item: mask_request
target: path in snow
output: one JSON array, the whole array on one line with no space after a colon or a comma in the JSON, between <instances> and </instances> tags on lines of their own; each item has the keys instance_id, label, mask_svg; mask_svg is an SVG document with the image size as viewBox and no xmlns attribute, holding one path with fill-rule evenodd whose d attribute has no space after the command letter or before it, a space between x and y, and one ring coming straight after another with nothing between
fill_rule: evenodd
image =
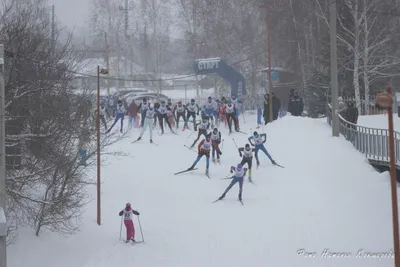
<instances>
[{"instance_id":1,"label":"path in snow","mask_svg":"<svg viewBox=\"0 0 400 267\"><path fill-rule=\"evenodd\" d=\"M11 248L11 267L30 265L34 266L53 267L55 258L57 267L104 267L124 265L145 267L250 266L254 267L279 266L393 266L393 259L364 259L356 257L356 251L387 252L392 248L391 214L389 180L386 174L380 175L369 166L364 157L352 148L351 144L341 138L332 138L329 126L322 120L287 117L268 125L265 129L268 134L267 148L277 162L284 165L284 169L272 166L265 155L260 155L261 167L253 172L254 185L245 183L243 195L244 207L237 201L238 187L234 187L223 202L210 203L221 195L230 181L220 179L229 174L229 166L239 164L240 158L232 140L223 128L224 147L221 166L212 164L210 170L211 180L204 175L205 158L198 164L199 170L178 176L172 174L190 166L195 159L196 153L185 148L183 144L190 145L194 137L186 139L189 132L181 132L179 136L169 134L153 137L158 146L148 144L148 135L139 143L131 144L131 140L125 139L113 146L113 150L129 151L134 157L108 158L102 174L104 183L102 187L103 225L99 228L95 223L95 202L89 205L82 231L68 239L54 236L20 239L18 244ZM129 202L141 212L141 220L147 244L128 245L119 241L120 217L116 214ZM333 252L353 253L350 258L330 259L320 257L325 248ZM236 132L233 136L239 145L245 145L248 136ZM307 258L296 254L301 249L317 253L315 257ZM46 251L47 258L37 256L40 248ZM251 128L248 123L241 126L249 133ZM38 247L33 253L23 249ZM17 251L26 253L17 259ZM140 235L139 227L136 221L138 240ZM248 118L248 122L255 118Z\"/></svg>"}]
</instances>

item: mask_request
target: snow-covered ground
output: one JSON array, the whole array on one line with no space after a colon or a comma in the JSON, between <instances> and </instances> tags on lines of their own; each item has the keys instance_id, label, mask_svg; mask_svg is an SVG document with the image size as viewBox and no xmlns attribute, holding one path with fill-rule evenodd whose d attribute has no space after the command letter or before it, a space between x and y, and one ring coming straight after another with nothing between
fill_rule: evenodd
<instances>
[{"instance_id":1,"label":"snow-covered ground","mask_svg":"<svg viewBox=\"0 0 400 267\"><path fill-rule=\"evenodd\" d=\"M385 113L385 115L375 115L363 116L359 116L358 121L358 125L363 126L381 129L388 129L388 117ZM393 114L394 129L395 131L400 132L400 119L396 113Z\"/></svg>"},{"instance_id":2,"label":"snow-covered ground","mask_svg":"<svg viewBox=\"0 0 400 267\"><path fill-rule=\"evenodd\" d=\"M158 146L149 144L147 132L142 141L132 144L132 140L138 137L138 129L133 133L133 137L123 139L109 149L129 152L131 156L119 158L107 157L102 168L102 226L96 225L96 202L89 204L83 220L81 232L69 237L63 237L48 232L37 238L28 230L21 230L16 244L9 247L9 267L100 267L123 266L158 267L210 267L321 266L393 266L393 258L384 255L379 258L368 258L365 253L389 253L393 246L389 177L388 173L378 174L367 162L364 156L360 154L344 138L331 138L331 128L323 120L287 116L263 128L269 136L266 145L273 158L286 168L274 167L263 154L260 168L252 171L255 184L245 183L243 195L244 207L237 201L238 187L234 187L223 202L211 203L219 197L228 185L229 180L219 179L228 176L230 165L237 165L240 159L232 137L240 147L246 144L248 136L239 132L227 137L227 129L222 126L223 140L222 166L211 163L210 172L211 180L204 175L205 159L200 160L197 171L177 176L172 173L188 168L195 159L196 153L185 148L184 144L190 145L195 135L187 138L191 131L179 132L180 136L167 133L163 137L155 134L154 141ZM129 201L140 213L146 243L133 245L123 243L119 239L121 218L117 214ZM247 132L254 131L252 122L256 120L253 115L241 129ZM137 240L141 240L138 222L136 220ZM95 187L91 191L95 197ZM337 256L329 253L342 253Z\"/></svg>"}]
</instances>

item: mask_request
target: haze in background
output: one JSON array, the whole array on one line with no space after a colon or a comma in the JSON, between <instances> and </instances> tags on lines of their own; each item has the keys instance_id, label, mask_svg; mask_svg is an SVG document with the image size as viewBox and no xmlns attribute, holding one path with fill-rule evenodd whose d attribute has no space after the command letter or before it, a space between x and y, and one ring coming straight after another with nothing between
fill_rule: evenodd
<instances>
[{"instance_id":1,"label":"haze in background","mask_svg":"<svg viewBox=\"0 0 400 267\"><path fill-rule=\"evenodd\" d=\"M74 32L78 33L84 30L89 19L89 6L90 0L48 0L49 5L55 5L55 12L58 23L59 22L66 26L71 30L75 28Z\"/></svg>"},{"instance_id":2,"label":"haze in background","mask_svg":"<svg viewBox=\"0 0 400 267\"><path fill-rule=\"evenodd\" d=\"M89 33L90 7L90 0L48 0L49 5L55 5L55 13L57 22L61 23L60 28L64 28L66 26L69 30L74 32L77 35L81 35ZM182 34L176 25L171 25L170 32L171 38L182 38ZM177 8L170 6L173 10L173 19L176 23L177 12ZM125 2L121 0L122 5Z\"/></svg>"}]
</instances>

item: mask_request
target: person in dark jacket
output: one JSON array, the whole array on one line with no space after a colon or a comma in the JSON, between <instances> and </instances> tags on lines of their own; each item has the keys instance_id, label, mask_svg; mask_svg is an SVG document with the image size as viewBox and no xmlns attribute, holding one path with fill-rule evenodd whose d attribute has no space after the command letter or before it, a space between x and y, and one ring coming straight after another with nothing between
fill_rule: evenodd
<instances>
[{"instance_id":1,"label":"person in dark jacket","mask_svg":"<svg viewBox=\"0 0 400 267\"><path fill-rule=\"evenodd\" d=\"M294 116L301 116L302 112L303 112L304 106L303 100L298 94L298 92L294 92L293 96L289 99L288 107L288 111Z\"/></svg>"},{"instance_id":2,"label":"person in dark jacket","mask_svg":"<svg viewBox=\"0 0 400 267\"><path fill-rule=\"evenodd\" d=\"M353 123L353 124L357 124L359 114L358 111L357 106L356 108L353 101L348 101L344 116L347 121Z\"/></svg>"},{"instance_id":3,"label":"person in dark jacket","mask_svg":"<svg viewBox=\"0 0 400 267\"><path fill-rule=\"evenodd\" d=\"M290 90L289 99L290 99L294 96L295 90L296 89L292 89Z\"/></svg>"},{"instance_id":4,"label":"person in dark jacket","mask_svg":"<svg viewBox=\"0 0 400 267\"><path fill-rule=\"evenodd\" d=\"M278 119L279 111L281 107L281 101L276 97L274 93L272 93L273 99L272 97L273 111L273 120L277 120Z\"/></svg>"},{"instance_id":5,"label":"person in dark jacket","mask_svg":"<svg viewBox=\"0 0 400 267\"><path fill-rule=\"evenodd\" d=\"M265 94L264 97L264 107L263 114L265 125L270 121L270 117L269 102L269 94Z\"/></svg>"},{"instance_id":6,"label":"person in dark jacket","mask_svg":"<svg viewBox=\"0 0 400 267\"><path fill-rule=\"evenodd\" d=\"M279 113L279 111L281 107L281 103L279 99L272 93L272 106L273 120L277 120ZM269 94L265 94L264 97L265 101L264 102L264 108L263 115L265 123L266 125L269 121L270 123L270 118L269 99Z\"/></svg>"},{"instance_id":7,"label":"person in dark jacket","mask_svg":"<svg viewBox=\"0 0 400 267\"><path fill-rule=\"evenodd\" d=\"M357 124L358 119L358 115L359 115L357 107L356 108L353 101L349 101L347 102L347 106L343 111L344 115L344 119L349 122L347 125L348 128L352 130L348 131L347 132L347 137L346 135L347 140L352 141L350 142L355 142L357 137L357 130L355 124Z\"/></svg>"}]
</instances>

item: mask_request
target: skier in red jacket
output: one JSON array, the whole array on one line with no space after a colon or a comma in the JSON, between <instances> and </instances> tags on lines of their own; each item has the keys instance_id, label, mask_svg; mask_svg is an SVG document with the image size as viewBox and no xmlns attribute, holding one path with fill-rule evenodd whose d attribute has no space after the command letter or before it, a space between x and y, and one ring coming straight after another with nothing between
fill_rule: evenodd
<instances>
[{"instance_id":1,"label":"skier in red jacket","mask_svg":"<svg viewBox=\"0 0 400 267\"><path fill-rule=\"evenodd\" d=\"M191 167L187 170L193 170L194 168L203 156L206 156L206 174L208 177L209 173L209 167L210 153L212 146L217 151L218 155L222 155L222 153L217 143L211 139L211 134L208 134L205 139L202 140L198 146L198 155L195 161Z\"/></svg>"}]
</instances>

